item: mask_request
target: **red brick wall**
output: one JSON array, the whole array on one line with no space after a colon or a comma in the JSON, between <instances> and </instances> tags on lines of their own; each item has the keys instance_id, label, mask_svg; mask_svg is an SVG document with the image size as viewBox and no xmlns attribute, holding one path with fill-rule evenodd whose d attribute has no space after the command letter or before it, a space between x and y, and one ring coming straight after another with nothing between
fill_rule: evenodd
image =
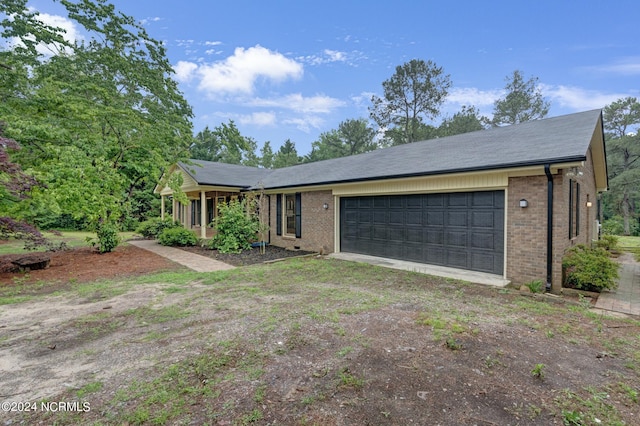
<instances>
[{"instance_id":1,"label":"red brick wall","mask_svg":"<svg viewBox=\"0 0 640 426\"><path fill-rule=\"evenodd\" d=\"M517 285L525 284L534 280L546 282L547 252L547 176L510 177L506 209L507 213L507 278ZM577 244L589 244L595 228L596 202L597 197L591 157L589 154L585 166L581 168L582 176L568 178L566 174L567 170L560 170L558 174L553 175L554 189L552 276L552 292L559 292L562 284L562 258L567 249ZM569 179L580 182L579 211L580 215L578 235L569 238ZM528 208L520 208L518 201L523 198L528 200ZM586 207L587 198L594 204L590 209Z\"/></svg>"},{"instance_id":2,"label":"red brick wall","mask_svg":"<svg viewBox=\"0 0 640 426\"><path fill-rule=\"evenodd\" d=\"M284 235L285 228L283 224L283 236L276 235L276 204L277 194L270 194L270 228L271 244L290 249L296 249L324 253L329 253L333 252L334 244L334 206L333 197L331 191L315 191L311 192L301 192L301 238L297 238ZM328 204L329 208L325 210L322 205Z\"/></svg>"}]
</instances>

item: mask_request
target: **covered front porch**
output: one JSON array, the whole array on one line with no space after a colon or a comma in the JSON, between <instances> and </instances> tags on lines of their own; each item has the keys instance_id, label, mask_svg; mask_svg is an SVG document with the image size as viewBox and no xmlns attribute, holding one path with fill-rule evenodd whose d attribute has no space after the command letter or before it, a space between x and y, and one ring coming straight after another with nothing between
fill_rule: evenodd
<instances>
[{"instance_id":1,"label":"covered front porch","mask_svg":"<svg viewBox=\"0 0 640 426\"><path fill-rule=\"evenodd\" d=\"M222 203L228 203L230 200L239 196L238 192L214 190L202 190L185 192L189 202L185 205L178 201L170 194L161 194L161 218L163 219L170 214L173 220L179 222L187 229L191 229L202 239L214 237L215 231L212 227L212 223L218 214L218 206ZM167 213L167 206L170 206L170 213Z\"/></svg>"}]
</instances>

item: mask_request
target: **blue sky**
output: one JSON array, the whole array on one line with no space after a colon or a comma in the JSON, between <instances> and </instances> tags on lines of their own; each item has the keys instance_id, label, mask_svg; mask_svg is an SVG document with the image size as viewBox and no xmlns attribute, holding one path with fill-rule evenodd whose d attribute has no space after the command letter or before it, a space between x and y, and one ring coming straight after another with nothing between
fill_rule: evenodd
<instances>
[{"instance_id":1,"label":"blue sky","mask_svg":"<svg viewBox=\"0 0 640 426\"><path fill-rule=\"evenodd\" d=\"M194 132L217 126L233 119L243 135L255 138L260 148L267 139L275 150L288 138L295 142L299 155L307 154L321 133L336 128L341 121L353 118L367 118L371 95L382 95L382 83L394 73L395 67L413 59L432 60L452 78L452 88L442 111L442 116L450 116L464 105L473 105L486 115L490 115L495 100L502 95L506 77L518 68L528 77L537 76L543 93L551 103L550 116L600 108L621 97L640 96L640 45L638 38L640 2L611 0L465 1L343 1L326 0L319 2L295 1L115 0L118 9L142 22L151 36L164 42L182 91L194 110ZM49 0L35 0L29 3L52 20L61 9ZM75 36L74 28L67 26L70 38Z\"/></svg>"}]
</instances>

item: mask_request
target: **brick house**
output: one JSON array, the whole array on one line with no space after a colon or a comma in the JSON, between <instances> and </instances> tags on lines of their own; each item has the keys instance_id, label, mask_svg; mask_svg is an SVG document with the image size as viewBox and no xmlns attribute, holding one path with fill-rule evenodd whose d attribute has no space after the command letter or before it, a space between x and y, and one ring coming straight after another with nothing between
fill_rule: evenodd
<instances>
[{"instance_id":1,"label":"brick house","mask_svg":"<svg viewBox=\"0 0 640 426\"><path fill-rule=\"evenodd\" d=\"M249 192L262 192L269 225L269 243L278 246L324 253L350 252L494 274L515 284L541 280L555 293L561 289L561 260L568 247L598 239L599 194L607 189L607 171L601 110L585 112L376 150L369 153L272 170L194 160L192 165L176 164L167 172L183 174L182 189L191 201L185 206L174 202L173 217L205 238L212 233L206 226L215 218L217 204ZM162 213L164 217L166 199L173 193L167 186L156 190L162 197Z\"/></svg>"}]
</instances>

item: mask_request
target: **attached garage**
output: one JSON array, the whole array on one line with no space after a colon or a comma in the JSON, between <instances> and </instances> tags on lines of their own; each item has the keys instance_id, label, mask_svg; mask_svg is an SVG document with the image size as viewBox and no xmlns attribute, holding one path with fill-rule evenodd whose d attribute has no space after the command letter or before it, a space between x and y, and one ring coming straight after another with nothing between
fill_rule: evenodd
<instances>
[{"instance_id":1,"label":"attached garage","mask_svg":"<svg viewBox=\"0 0 640 426\"><path fill-rule=\"evenodd\" d=\"M340 197L340 251L451 267L502 275L504 266L504 213L505 201L504 190L432 194L390 195L349 197Z\"/></svg>"}]
</instances>

